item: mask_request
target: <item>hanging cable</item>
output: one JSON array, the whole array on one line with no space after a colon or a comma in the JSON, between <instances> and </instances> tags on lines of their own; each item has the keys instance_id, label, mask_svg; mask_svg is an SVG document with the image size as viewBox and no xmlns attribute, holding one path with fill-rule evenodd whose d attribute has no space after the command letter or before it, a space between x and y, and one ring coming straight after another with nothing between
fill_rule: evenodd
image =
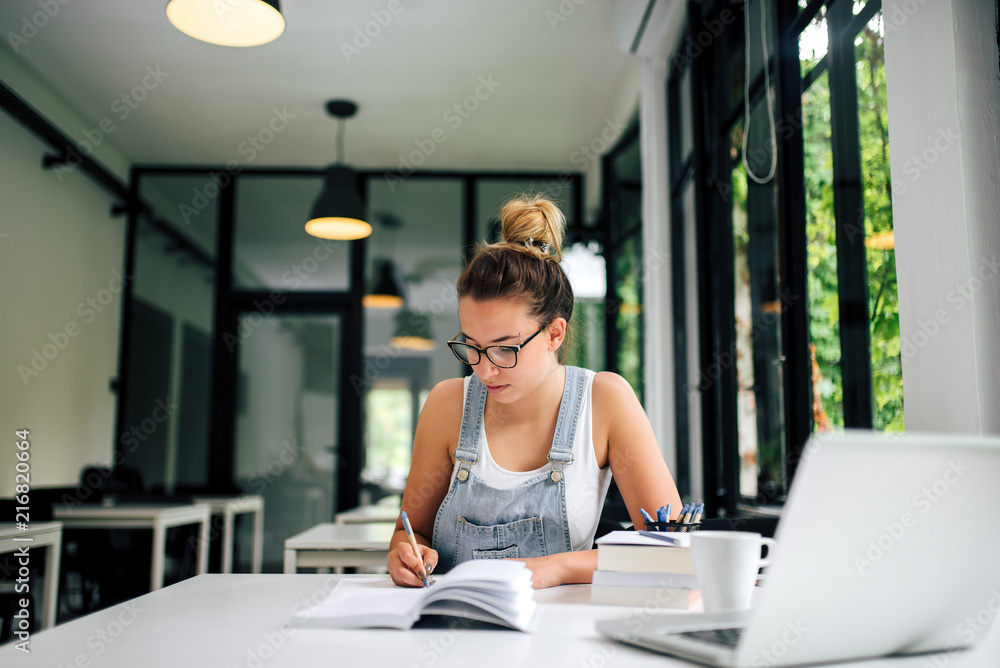
<instances>
[{"instance_id":1,"label":"hanging cable","mask_svg":"<svg viewBox=\"0 0 1000 668\"><path fill-rule=\"evenodd\" d=\"M749 94L750 80L750 43L749 10L750 0L746 0L744 7L745 43L745 66L744 89L745 112L742 142L742 163L747 174L755 183L764 184L770 181L775 175L777 160L776 130L769 74L769 56L766 35L766 0L757 0L761 7L761 35L764 75L765 75L765 95L770 127L771 161L770 169L766 177L761 178L754 174L747 160L747 145L750 121L750 98Z\"/></svg>"},{"instance_id":2,"label":"hanging cable","mask_svg":"<svg viewBox=\"0 0 1000 668\"><path fill-rule=\"evenodd\" d=\"M345 124L342 118L337 117L336 145L335 164L341 165L344 157L344 129Z\"/></svg>"}]
</instances>

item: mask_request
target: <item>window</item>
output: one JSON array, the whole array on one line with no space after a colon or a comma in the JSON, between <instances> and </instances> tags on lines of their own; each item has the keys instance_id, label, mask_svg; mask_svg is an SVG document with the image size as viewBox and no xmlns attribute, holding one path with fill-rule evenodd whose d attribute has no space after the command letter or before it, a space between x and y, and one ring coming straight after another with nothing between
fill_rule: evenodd
<instances>
[{"instance_id":1,"label":"window","mask_svg":"<svg viewBox=\"0 0 1000 668\"><path fill-rule=\"evenodd\" d=\"M803 444L813 431L852 428L903 429L899 326L892 237L891 193L880 1L816 0L794 4L764 0L749 0L744 7L721 1L689 3L688 33L681 41L667 85L674 270L678 456L693 456L699 445L706 502L712 513L736 513L742 508L782 502ZM765 178L776 156L773 180Z\"/></svg>"},{"instance_id":2,"label":"window","mask_svg":"<svg viewBox=\"0 0 1000 668\"><path fill-rule=\"evenodd\" d=\"M633 122L617 145L604 157L602 168L602 180L604 191L604 248L608 293L606 313L608 320L606 330L607 368L621 374L630 384L641 402L644 398L644 348L643 283L646 273L643 261L641 190L641 165L638 123Z\"/></svg>"}]
</instances>

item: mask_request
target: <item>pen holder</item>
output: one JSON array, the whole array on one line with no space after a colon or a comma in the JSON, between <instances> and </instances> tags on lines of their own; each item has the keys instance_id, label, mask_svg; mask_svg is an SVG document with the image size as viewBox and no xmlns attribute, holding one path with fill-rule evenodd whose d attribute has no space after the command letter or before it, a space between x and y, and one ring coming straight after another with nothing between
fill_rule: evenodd
<instances>
[{"instance_id":1,"label":"pen holder","mask_svg":"<svg viewBox=\"0 0 1000 668\"><path fill-rule=\"evenodd\" d=\"M686 523L680 522L673 521L669 522L645 522L646 531L673 532L690 532L695 531L701 526L701 522L690 522Z\"/></svg>"}]
</instances>

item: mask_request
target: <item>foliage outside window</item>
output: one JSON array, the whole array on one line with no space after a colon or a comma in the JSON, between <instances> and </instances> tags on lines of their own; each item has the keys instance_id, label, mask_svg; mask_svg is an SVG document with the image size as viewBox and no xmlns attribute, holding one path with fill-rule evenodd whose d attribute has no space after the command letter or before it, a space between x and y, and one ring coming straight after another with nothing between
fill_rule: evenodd
<instances>
[{"instance_id":1,"label":"foliage outside window","mask_svg":"<svg viewBox=\"0 0 1000 668\"><path fill-rule=\"evenodd\" d=\"M903 430L902 387L898 303L894 252L891 247L892 218L882 21L880 12L862 30L855 39L864 210L863 215L867 252L870 335L875 429L897 431ZM837 264L834 224L829 77L824 73L803 93L803 129L809 265L809 303L814 392L817 401L814 410L815 429L820 431L844 427L843 386L841 380ZM809 72L821 60L803 58L802 71Z\"/></svg>"}]
</instances>

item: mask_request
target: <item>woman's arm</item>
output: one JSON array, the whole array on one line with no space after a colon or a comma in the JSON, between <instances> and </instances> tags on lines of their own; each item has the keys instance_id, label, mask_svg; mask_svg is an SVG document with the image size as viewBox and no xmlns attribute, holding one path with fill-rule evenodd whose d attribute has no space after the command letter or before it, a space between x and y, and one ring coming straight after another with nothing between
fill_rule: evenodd
<instances>
[{"instance_id":1,"label":"woman's arm","mask_svg":"<svg viewBox=\"0 0 1000 668\"><path fill-rule=\"evenodd\" d=\"M544 588L564 584L586 584L592 581L593 572L597 567L597 550L588 550L559 553L540 557L521 559L532 572L532 584L535 589Z\"/></svg>"},{"instance_id":2,"label":"woman's arm","mask_svg":"<svg viewBox=\"0 0 1000 668\"><path fill-rule=\"evenodd\" d=\"M602 371L595 376L593 387L595 453L600 464L609 463L635 527L644 526L639 507L652 511L669 503L679 512L681 500L672 477L663 459L648 419L631 386L619 375ZM597 549L562 553L524 560L533 573L533 587L541 588L563 584L590 583L597 565Z\"/></svg>"},{"instance_id":3,"label":"woman's arm","mask_svg":"<svg viewBox=\"0 0 1000 668\"><path fill-rule=\"evenodd\" d=\"M421 548L421 559L417 559L399 520L390 543L388 570L392 580L398 585L420 587L423 583L414 571L420 570L421 561L432 571L437 562L437 552L431 548L435 517L449 486L452 469L451 451L460 428L463 403L463 380L459 378L440 382L430 392L419 417L415 435L411 464L402 498L402 510L406 511L417 541Z\"/></svg>"},{"instance_id":4,"label":"woman's arm","mask_svg":"<svg viewBox=\"0 0 1000 668\"><path fill-rule=\"evenodd\" d=\"M595 414L595 442L600 431L607 434L607 459L634 526L644 528L644 521L639 511L640 507L655 515L655 510L663 505L672 504L673 513L680 513L681 499L672 476L665 463L647 416L628 382L619 375L608 372L599 372L594 379L593 399Z\"/></svg>"}]
</instances>

